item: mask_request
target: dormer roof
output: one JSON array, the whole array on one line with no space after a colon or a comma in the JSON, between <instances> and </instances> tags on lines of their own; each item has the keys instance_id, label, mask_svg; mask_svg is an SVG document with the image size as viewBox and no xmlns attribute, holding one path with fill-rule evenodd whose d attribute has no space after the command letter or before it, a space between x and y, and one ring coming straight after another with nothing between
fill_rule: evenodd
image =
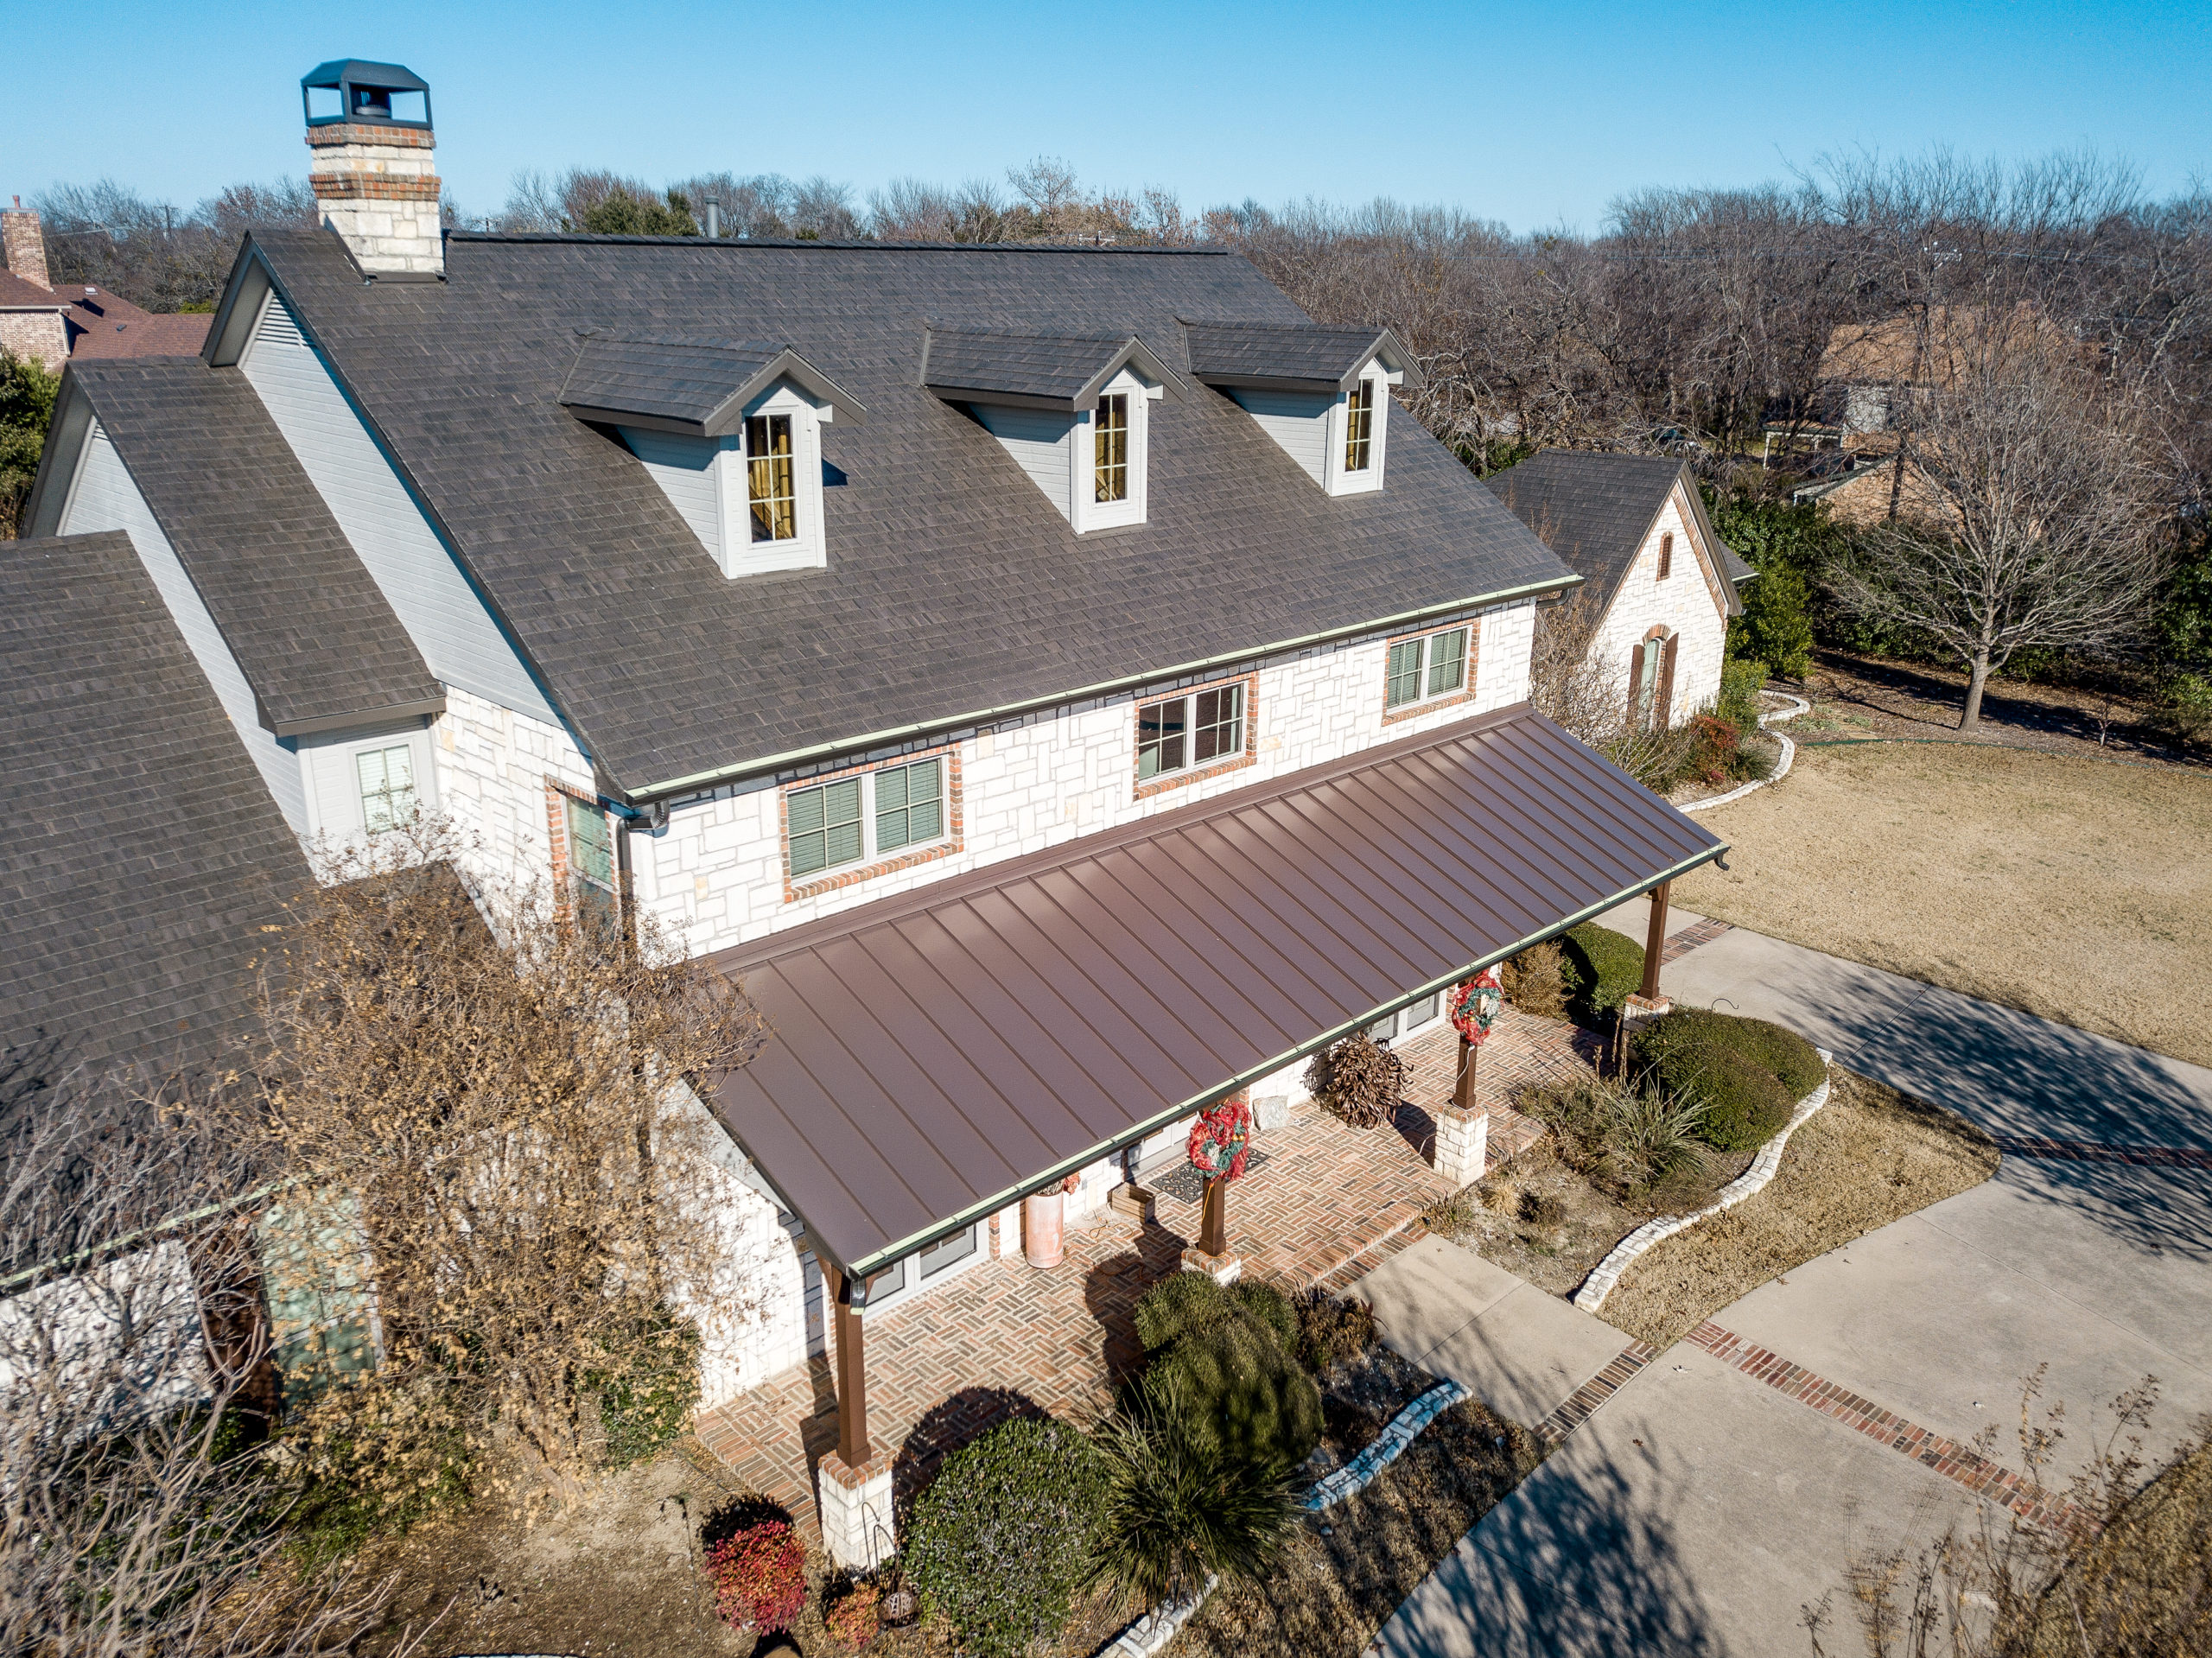
<instances>
[{"instance_id":1,"label":"dormer roof","mask_svg":"<svg viewBox=\"0 0 2212 1658\"><path fill-rule=\"evenodd\" d=\"M1426 382L1412 356L1389 328L1335 328L1313 325L1268 325L1185 320L1192 376L1215 386L1290 391L1350 391L1370 365L1379 359L1387 372L1402 376L1408 388L1419 390Z\"/></svg>"},{"instance_id":2,"label":"dormer roof","mask_svg":"<svg viewBox=\"0 0 2212 1658\"><path fill-rule=\"evenodd\" d=\"M1104 388L1125 368L1133 367L1175 398L1181 396L1180 381L1135 334L1064 334L958 329L931 325L925 326L921 383L947 402L982 401L1077 413L1095 408Z\"/></svg>"},{"instance_id":3,"label":"dormer roof","mask_svg":"<svg viewBox=\"0 0 2212 1658\"><path fill-rule=\"evenodd\" d=\"M840 422L856 425L865 418L864 406L796 351L785 345L737 340L668 335L632 339L588 330L558 401L579 419L714 438L737 431L748 404L782 379L789 379L815 398L831 406Z\"/></svg>"}]
</instances>

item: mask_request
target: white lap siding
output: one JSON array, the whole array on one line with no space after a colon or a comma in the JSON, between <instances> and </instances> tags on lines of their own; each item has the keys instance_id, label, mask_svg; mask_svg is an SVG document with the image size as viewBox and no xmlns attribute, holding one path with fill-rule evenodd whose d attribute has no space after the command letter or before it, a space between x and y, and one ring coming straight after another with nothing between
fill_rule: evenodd
<instances>
[{"instance_id":1,"label":"white lap siding","mask_svg":"<svg viewBox=\"0 0 2212 1658\"><path fill-rule=\"evenodd\" d=\"M1275 778L1525 699L1534 607L1523 602L1482 614L1473 697L1384 723L1386 635L1311 649L1249 670L1255 687L1252 763L1141 797L1135 792L1135 697L1122 695L913 744L912 752L958 751L961 795L961 849L810 896L787 899L779 802L780 787L800 776L755 780L673 803L667 829L634 840L639 902L683 930L693 951L720 950L897 893Z\"/></svg>"},{"instance_id":2,"label":"white lap siding","mask_svg":"<svg viewBox=\"0 0 2212 1658\"><path fill-rule=\"evenodd\" d=\"M1624 697L1627 695L1632 652L1655 626L1664 626L1680 637L1669 711L1672 723L1679 724L1717 699L1726 642L1726 612L1712 579L1694 549L1679 486L1656 520L1622 581L1590 650ZM1669 575L1663 582L1656 579L1661 537L1667 533L1675 537Z\"/></svg>"}]
</instances>

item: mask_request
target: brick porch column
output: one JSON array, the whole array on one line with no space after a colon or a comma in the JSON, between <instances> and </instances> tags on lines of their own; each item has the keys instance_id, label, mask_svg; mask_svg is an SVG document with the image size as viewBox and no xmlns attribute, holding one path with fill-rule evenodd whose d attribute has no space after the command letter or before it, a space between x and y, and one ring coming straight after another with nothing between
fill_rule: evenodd
<instances>
[{"instance_id":1,"label":"brick porch column","mask_svg":"<svg viewBox=\"0 0 2212 1658\"><path fill-rule=\"evenodd\" d=\"M838 1447L823 1457L818 1468L817 1510L824 1547L835 1564L855 1570L871 1570L893 1552L891 1459L874 1448L868 1432L862 1318L853 1304L853 1281L824 1259L823 1266L834 1300L836 1394L839 1421Z\"/></svg>"}]
</instances>

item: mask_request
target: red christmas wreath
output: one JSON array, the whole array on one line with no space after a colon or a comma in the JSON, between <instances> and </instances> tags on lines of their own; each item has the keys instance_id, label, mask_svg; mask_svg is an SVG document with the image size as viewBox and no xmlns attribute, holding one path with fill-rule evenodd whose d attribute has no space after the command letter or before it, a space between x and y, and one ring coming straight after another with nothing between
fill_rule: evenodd
<instances>
[{"instance_id":1,"label":"red christmas wreath","mask_svg":"<svg viewBox=\"0 0 2212 1658\"><path fill-rule=\"evenodd\" d=\"M1192 1166L1209 1180L1218 1178L1236 1178L1243 1173L1254 1128L1251 1109L1242 1096L1228 1099L1199 1114L1191 1132L1185 1153Z\"/></svg>"},{"instance_id":2,"label":"red christmas wreath","mask_svg":"<svg viewBox=\"0 0 2212 1658\"><path fill-rule=\"evenodd\" d=\"M1495 964L1454 988L1447 1003L1447 1017L1459 1034L1471 1044L1478 1045L1486 1039L1503 1005L1502 981L1499 969Z\"/></svg>"}]
</instances>

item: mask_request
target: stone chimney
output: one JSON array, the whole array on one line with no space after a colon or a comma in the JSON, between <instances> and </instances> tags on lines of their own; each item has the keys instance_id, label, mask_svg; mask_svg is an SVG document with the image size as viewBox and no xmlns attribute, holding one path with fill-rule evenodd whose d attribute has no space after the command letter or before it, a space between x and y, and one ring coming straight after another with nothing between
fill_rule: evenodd
<instances>
[{"instance_id":1,"label":"stone chimney","mask_svg":"<svg viewBox=\"0 0 2212 1658\"><path fill-rule=\"evenodd\" d=\"M51 286L39 214L22 209L20 195L14 197L14 210L0 212L0 251L3 251L6 269L18 278L50 290Z\"/></svg>"},{"instance_id":2,"label":"stone chimney","mask_svg":"<svg viewBox=\"0 0 2212 1658\"><path fill-rule=\"evenodd\" d=\"M401 66L341 60L322 65L302 79L311 162L308 177L326 224L339 232L364 270L378 276L436 278L444 272L439 213L441 182L435 174L428 85Z\"/></svg>"}]
</instances>

